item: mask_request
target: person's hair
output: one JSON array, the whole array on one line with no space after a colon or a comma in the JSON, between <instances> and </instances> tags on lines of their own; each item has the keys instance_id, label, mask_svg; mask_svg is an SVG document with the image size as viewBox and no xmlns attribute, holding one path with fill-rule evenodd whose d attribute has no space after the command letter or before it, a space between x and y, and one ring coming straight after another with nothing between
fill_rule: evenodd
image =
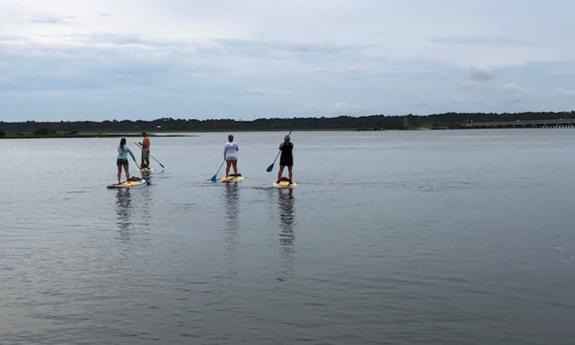
<instances>
[{"instance_id":1,"label":"person's hair","mask_svg":"<svg viewBox=\"0 0 575 345\"><path fill-rule=\"evenodd\" d=\"M231 142L233 141L234 137L231 133L229 136L228 134L228 141Z\"/></svg>"},{"instance_id":2,"label":"person's hair","mask_svg":"<svg viewBox=\"0 0 575 345\"><path fill-rule=\"evenodd\" d=\"M142 132L142 136L147 136L148 135L147 132L143 131L145 132Z\"/></svg>"},{"instance_id":3,"label":"person's hair","mask_svg":"<svg viewBox=\"0 0 575 345\"><path fill-rule=\"evenodd\" d=\"M120 141L120 147L123 148L126 144L126 138L122 138Z\"/></svg>"},{"instance_id":4,"label":"person's hair","mask_svg":"<svg viewBox=\"0 0 575 345\"><path fill-rule=\"evenodd\" d=\"M286 142L286 143L291 141L291 139L289 135L286 135L284 138L284 142Z\"/></svg>"}]
</instances>

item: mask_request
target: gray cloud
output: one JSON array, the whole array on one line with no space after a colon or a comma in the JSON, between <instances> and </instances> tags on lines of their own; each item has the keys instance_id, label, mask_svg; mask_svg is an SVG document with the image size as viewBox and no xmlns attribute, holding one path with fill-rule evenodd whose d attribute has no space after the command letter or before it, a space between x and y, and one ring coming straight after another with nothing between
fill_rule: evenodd
<instances>
[{"instance_id":1,"label":"gray cloud","mask_svg":"<svg viewBox=\"0 0 575 345\"><path fill-rule=\"evenodd\" d=\"M572 94L575 71L575 53L570 38L574 24L561 5L490 1L466 2L443 0L440 6L433 2L418 0L407 2L377 1L339 1L329 4L304 1L280 5L252 0L241 5L231 1L225 6L195 1L158 2L143 0L137 3L99 6L91 13L78 8L70 12L62 1L60 9L51 8L52 13L38 13L32 6L0 11L4 34L0 35L0 119L69 119L82 118L105 119L121 115L136 118L153 118L159 114L206 117L217 115L240 118L248 116L332 115L428 113L451 111L507 111L573 109L575 104ZM532 25L534 17L543 24L536 28Z\"/></svg>"},{"instance_id":2,"label":"gray cloud","mask_svg":"<svg viewBox=\"0 0 575 345\"><path fill-rule=\"evenodd\" d=\"M218 39L213 41L214 45L203 48L210 54L231 54L234 56L238 56L257 58L267 58L283 60L291 60L296 59L302 61L313 61L348 57L351 55L357 55L363 47L358 45L354 46L348 45L323 44L317 43L317 44L289 42L274 40L252 39Z\"/></svg>"},{"instance_id":3,"label":"gray cloud","mask_svg":"<svg viewBox=\"0 0 575 345\"><path fill-rule=\"evenodd\" d=\"M253 114L262 114L266 116L366 114L375 113L401 114L415 112L425 113L449 111L508 111L529 110L533 103L551 85L546 77L551 71L572 69L575 64L559 63L534 64L489 70L465 69L449 64L425 61L395 61L364 56L355 48L324 45L310 45L303 49L287 44L254 40L217 40L212 42L154 41L128 35L77 36L73 44L44 47L24 39L14 49L2 49L0 56L0 96L3 100L3 114L23 114L33 119L43 115L48 108L56 119L128 116L135 118L154 118L157 114L208 117L221 115L242 117ZM523 75L531 75L532 85L520 86L514 80ZM553 107L566 108L564 98ZM462 79L473 82L462 87ZM26 97L35 102L23 102ZM333 60L326 57L337 55Z\"/></svg>"},{"instance_id":4,"label":"gray cloud","mask_svg":"<svg viewBox=\"0 0 575 345\"><path fill-rule=\"evenodd\" d=\"M492 73L488 71L484 70L475 70L470 74L469 79L475 82L486 82L495 79L495 75Z\"/></svg>"},{"instance_id":5,"label":"gray cloud","mask_svg":"<svg viewBox=\"0 0 575 345\"><path fill-rule=\"evenodd\" d=\"M529 43L521 40L509 37L501 36L450 36L448 37L440 37L430 38L428 41L432 43L446 45L485 45L502 46L525 45Z\"/></svg>"},{"instance_id":6,"label":"gray cloud","mask_svg":"<svg viewBox=\"0 0 575 345\"><path fill-rule=\"evenodd\" d=\"M26 10L18 7L14 7L9 9L3 8L0 7L0 17L9 18L13 20L16 19L27 22L31 24L63 25L69 25L74 24L80 19L76 16L68 15L58 15L43 13L38 11L30 10Z\"/></svg>"},{"instance_id":7,"label":"gray cloud","mask_svg":"<svg viewBox=\"0 0 575 345\"><path fill-rule=\"evenodd\" d=\"M78 18L74 16L60 16L38 15L29 15L31 16L26 16L27 20L32 23L39 24L72 24L78 20Z\"/></svg>"}]
</instances>

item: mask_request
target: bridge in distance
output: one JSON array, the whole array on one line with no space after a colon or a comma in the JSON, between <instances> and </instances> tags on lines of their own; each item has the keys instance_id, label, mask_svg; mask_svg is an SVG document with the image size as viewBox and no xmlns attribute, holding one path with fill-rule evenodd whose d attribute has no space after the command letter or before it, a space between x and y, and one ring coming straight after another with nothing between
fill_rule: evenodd
<instances>
[{"instance_id":1,"label":"bridge in distance","mask_svg":"<svg viewBox=\"0 0 575 345\"><path fill-rule=\"evenodd\" d=\"M474 122L462 123L460 124L462 128L476 129L483 128L575 128L575 119L550 119L548 120L528 120L504 121L482 122Z\"/></svg>"}]
</instances>

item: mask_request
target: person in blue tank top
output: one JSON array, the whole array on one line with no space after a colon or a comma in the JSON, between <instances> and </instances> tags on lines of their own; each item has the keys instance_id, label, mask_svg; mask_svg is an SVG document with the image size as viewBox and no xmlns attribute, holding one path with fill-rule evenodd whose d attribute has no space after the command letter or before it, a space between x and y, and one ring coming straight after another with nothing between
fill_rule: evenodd
<instances>
[{"instance_id":1,"label":"person in blue tank top","mask_svg":"<svg viewBox=\"0 0 575 345\"><path fill-rule=\"evenodd\" d=\"M117 174L118 184L121 184L121 175L122 167L124 168L126 177L126 181L129 181L130 177L129 170L128 153L132 158L135 162L135 157L129 148L126 147L126 138L122 138L118 147L117 166Z\"/></svg>"}]
</instances>

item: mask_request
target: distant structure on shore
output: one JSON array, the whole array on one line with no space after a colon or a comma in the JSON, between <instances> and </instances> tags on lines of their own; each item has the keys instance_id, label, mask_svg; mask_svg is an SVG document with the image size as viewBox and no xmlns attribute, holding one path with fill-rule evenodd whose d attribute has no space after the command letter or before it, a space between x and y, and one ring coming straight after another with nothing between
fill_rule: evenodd
<instances>
[{"instance_id":1,"label":"distant structure on shore","mask_svg":"<svg viewBox=\"0 0 575 345\"><path fill-rule=\"evenodd\" d=\"M264 118L251 121L228 119L211 119L205 120L164 118L148 121L115 120L111 121L76 121L42 122L31 121L21 122L0 122L0 137L48 137L109 136L146 131L155 133L164 132L223 131L267 131L291 129L297 130L390 130L433 129L469 129L492 128L552 128L575 127L575 111L565 112L486 113L448 113L428 115L376 115L355 117L349 116L327 117Z\"/></svg>"},{"instance_id":2,"label":"distant structure on shore","mask_svg":"<svg viewBox=\"0 0 575 345\"><path fill-rule=\"evenodd\" d=\"M462 128L474 129L497 128L575 128L575 119L564 119L551 119L529 120L502 121L480 122L476 122L466 123L462 124Z\"/></svg>"}]
</instances>

